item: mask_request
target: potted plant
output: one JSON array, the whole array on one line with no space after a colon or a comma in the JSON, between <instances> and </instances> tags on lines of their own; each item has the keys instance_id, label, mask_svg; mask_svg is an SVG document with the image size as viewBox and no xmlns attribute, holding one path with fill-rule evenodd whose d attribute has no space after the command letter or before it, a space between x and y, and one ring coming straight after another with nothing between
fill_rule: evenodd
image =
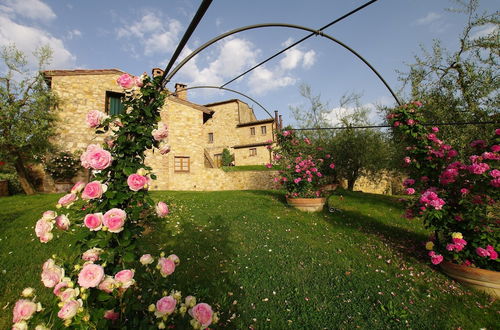
<instances>
[{"instance_id":1,"label":"potted plant","mask_svg":"<svg viewBox=\"0 0 500 330\"><path fill-rule=\"evenodd\" d=\"M450 276L468 285L478 287L496 297L500 297L500 263L498 257L500 232L499 223L500 173L499 169L500 151L500 129L495 130L490 140L478 140L471 142L470 147L459 152L439 138L439 127L428 128L421 125L423 106L419 101L398 108L387 117L397 138L407 145L403 163L410 177L404 181L407 195L411 195L406 213L407 218L422 218L426 226L434 231L426 246L430 260L435 265L440 264L443 271Z\"/></svg>"},{"instance_id":2,"label":"potted plant","mask_svg":"<svg viewBox=\"0 0 500 330\"><path fill-rule=\"evenodd\" d=\"M45 171L49 174L54 181L56 189L56 192L66 192L71 188L72 184L72 180L76 175L81 168L80 162L78 158L70 152L64 151L58 153L47 159L43 162Z\"/></svg>"},{"instance_id":3,"label":"potted plant","mask_svg":"<svg viewBox=\"0 0 500 330\"><path fill-rule=\"evenodd\" d=\"M308 138L299 138L293 130L285 130L276 132L277 143L277 147L271 150L274 152L273 159L275 164L268 164L268 168L275 165L279 168L279 177L274 178L274 181L281 183L286 191L287 203L303 211L314 212L322 210L326 200L324 196L324 192L320 187L320 181L323 175L320 168L328 161L322 158L316 158L314 148L311 142ZM330 162L329 165L333 168L334 164Z\"/></svg>"}]
</instances>

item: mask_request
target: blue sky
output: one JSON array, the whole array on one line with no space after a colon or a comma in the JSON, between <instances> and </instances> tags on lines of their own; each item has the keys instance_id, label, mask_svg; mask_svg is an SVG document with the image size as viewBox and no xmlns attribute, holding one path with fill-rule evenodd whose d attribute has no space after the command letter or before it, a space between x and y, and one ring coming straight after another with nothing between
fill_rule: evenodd
<instances>
[{"instance_id":1,"label":"blue sky","mask_svg":"<svg viewBox=\"0 0 500 330\"><path fill-rule=\"evenodd\" d=\"M117 68L133 74L149 73L154 66L164 68L201 1L185 0L154 1L98 0L0 0L0 46L14 42L22 50L29 53L39 44L49 44L55 51L52 69L94 69ZM286 123L294 124L288 107L307 104L298 91L301 83L309 84L315 94L319 94L336 114L340 97L347 92L362 93L362 102L372 108L374 104L394 105L390 94L372 72L358 59L341 47L321 37L313 37L297 47L248 75L227 86L253 97L270 111L277 110L284 115ZM448 0L380 0L370 6L324 31L345 43L365 57L382 75L394 90L401 88L395 70L406 70L406 63L412 63L414 54L420 53L419 45L430 46L433 39L440 39L449 50L456 49L458 38L464 25L465 17L444 10L456 5ZM238 0L214 0L188 44L187 53L212 38L231 29L251 24L271 22L291 23L318 29L367 1L339 1L317 0L300 1ZM211 46L182 68L167 87L171 89L176 81L190 86L205 85L221 85L288 44L303 37L308 32L281 28L268 28L244 32ZM233 93L208 90L190 90L189 100L202 104L240 97ZM481 9L491 12L500 10L498 0L482 0ZM266 114L249 101L259 118L265 118ZM479 34L491 31L492 26L485 26L474 32ZM370 115L373 121L379 120L374 109Z\"/></svg>"}]
</instances>

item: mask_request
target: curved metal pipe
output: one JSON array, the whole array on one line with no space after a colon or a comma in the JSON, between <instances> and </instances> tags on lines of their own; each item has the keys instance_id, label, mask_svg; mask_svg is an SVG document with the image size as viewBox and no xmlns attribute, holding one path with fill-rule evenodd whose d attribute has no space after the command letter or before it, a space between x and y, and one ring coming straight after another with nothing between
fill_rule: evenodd
<instances>
[{"instance_id":1,"label":"curved metal pipe","mask_svg":"<svg viewBox=\"0 0 500 330\"><path fill-rule=\"evenodd\" d=\"M271 114L267 109L254 99L249 96L245 94L232 89L216 86L192 86L194 87L189 87L180 89L175 92L184 91L194 89L209 88L214 89L218 89L232 92L240 95L250 100L256 104L261 108L272 118L274 117Z\"/></svg>"},{"instance_id":2,"label":"curved metal pipe","mask_svg":"<svg viewBox=\"0 0 500 330\"><path fill-rule=\"evenodd\" d=\"M342 42L331 36L323 32L299 25L283 23L265 23L261 24L258 24L237 28L222 34L214 38L200 46L178 64L167 76L164 81L163 86L168 83L171 79L186 63L203 50L216 42L229 36L237 33L253 29L268 27L282 27L303 30L311 32L326 38L338 44L348 50L366 64L376 75L386 87L399 105L401 105L401 103L394 92L383 78L368 61L355 51Z\"/></svg>"}]
</instances>

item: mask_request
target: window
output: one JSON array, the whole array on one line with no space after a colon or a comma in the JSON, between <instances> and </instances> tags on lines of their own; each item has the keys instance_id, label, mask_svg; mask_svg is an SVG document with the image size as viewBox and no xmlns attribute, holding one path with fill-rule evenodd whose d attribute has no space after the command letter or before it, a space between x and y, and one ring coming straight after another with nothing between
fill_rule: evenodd
<instances>
[{"instance_id":1,"label":"window","mask_svg":"<svg viewBox=\"0 0 500 330\"><path fill-rule=\"evenodd\" d=\"M222 154L215 154L214 157L214 162L216 167L219 168L222 166Z\"/></svg>"},{"instance_id":2,"label":"window","mask_svg":"<svg viewBox=\"0 0 500 330\"><path fill-rule=\"evenodd\" d=\"M255 128L253 127L251 128L250 129L250 133L251 135L255 135Z\"/></svg>"},{"instance_id":3,"label":"window","mask_svg":"<svg viewBox=\"0 0 500 330\"><path fill-rule=\"evenodd\" d=\"M122 113L123 111L123 105L121 99L124 95L125 94L107 91L106 92L106 98L105 102L106 112L110 115L117 115Z\"/></svg>"},{"instance_id":4,"label":"window","mask_svg":"<svg viewBox=\"0 0 500 330\"><path fill-rule=\"evenodd\" d=\"M208 133L208 143L214 143L214 137L213 133Z\"/></svg>"},{"instance_id":5,"label":"window","mask_svg":"<svg viewBox=\"0 0 500 330\"><path fill-rule=\"evenodd\" d=\"M176 157L178 156L174 157L174 172L189 172L190 170L190 159L191 158L182 156L183 157Z\"/></svg>"},{"instance_id":6,"label":"window","mask_svg":"<svg viewBox=\"0 0 500 330\"><path fill-rule=\"evenodd\" d=\"M252 148L248 149L250 150L250 156L256 156L257 154L257 148Z\"/></svg>"},{"instance_id":7,"label":"window","mask_svg":"<svg viewBox=\"0 0 500 330\"><path fill-rule=\"evenodd\" d=\"M262 135L266 135L267 131L267 127L265 126L261 126L261 133Z\"/></svg>"}]
</instances>

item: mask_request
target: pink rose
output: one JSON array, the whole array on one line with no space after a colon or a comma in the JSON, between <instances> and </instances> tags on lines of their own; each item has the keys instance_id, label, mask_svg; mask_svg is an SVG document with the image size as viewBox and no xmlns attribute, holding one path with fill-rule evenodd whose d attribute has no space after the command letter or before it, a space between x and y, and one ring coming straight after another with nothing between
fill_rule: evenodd
<instances>
[{"instance_id":1,"label":"pink rose","mask_svg":"<svg viewBox=\"0 0 500 330\"><path fill-rule=\"evenodd\" d=\"M86 251L82 254L82 259L86 261L89 261L94 262L99 260L100 259L100 255L103 251L102 249L98 248L93 248Z\"/></svg>"},{"instance_id":2,"label":"pink rose","mask_svg":"<svg viewBox=\"0 0 500 330\"><path fill-rule=\"evenodd\" d=\"M96 213L94 214L87 214L84 219L84 225L92 231L97 231L101 229L102 227L103 221L103 217L102 213Z\"/></svg>"},{"instance_id":3,"label":"pink rose","mask_svg":"<svg viewBox=\"0 0 500 330\"><path fill-rule=\"evenodd\" d=\"M13 322L15 323L19 322L23 320L29 320L32 316L37 310L37 304L29 300L23 299L19 299L16 303L13 310Z\"/></svg>"},{"instance_id":4,"label":"pink rose","mask_svg":"<svg viewBox=\"0 0 500 330\"><path fill-rule=\"evenodd\" d=\"M212 310L211 306L205 303L199 303L190 310L189 309L189 314L204 327L208 327L212 322L213 311Z\"/></svg>"},{"instance_id":5,"label":"pink rose","mask_svg":"<svg viewBox=\"0 0 500 330\"><path fill-rule=\"evenodd\" d=\"M166 315L168 315L174 312L177 303L176 299L171 296L166 296L157 301L156 306L155 316L158 317L162 317Z\"/></svg>"},{"instance_id":6,"label":"pink rose","mask_svg":"<svg viewBox=\"0 0 500 330\"><path fill-rule=\"evenodd\" d=\"M78 284L84 288L97 287L104 277L104 270L102 266L95 264L91 264L84 265L78 276Z\"/></svg>"},{"instance_id":7,"label":"pink rose","mask_svg":"<svg viewBox=\"0 0 500 330\"><path fill-rule=\"evenodd\" d=\"M477 249L476 247L476 252L479 256L483 257L487 257L491 255L490 254L489 251L483 248L479 247Z\"/></svg>"},{"instance_id":8,"label":"pink rose","mask_svg":"<svg viewBox=\"0 0 500 330\"><path fill-rule=\"evenodd\" d=\"M166 203L165 203L161 201L157 203L156 208L156 212L159 217L166 217L169 213L169 209Z\"/></svg>"},{"instance_id":9,"label":"pink rose","mask_svg":"<svg viewBox=\"0 0 500 330\"><path fill-rule=\"evenodd\" d=\"M415 124L415 120L412 119L408 119L407 121L407 125L410 125L411 126Z\"/></svg>"},{"instance_id":10,"label":"pink rose","mask_svg":"<svg viewBox=\"0 0 500 330\"><path fill-rule=\"evenodd\" d=\"M159 150L161 155L163 155L168 154L171 150L170 145L164 144L162 145L161 145Z\"/></svg>"},{"instance_id":11,"label":"pink rose","mask_svg":"<svg viewBox=\"0 0 500 330\"><path fill-rule=\"evenodd\" d=\"M413 188L407 188L406 190L406 194L409 195L413 195L415 193L415 189Z\"/></svg>"},{"instance_id":12,"label":"pink rose","mask_svg":"<svg viewBox=\"0 0 500 330\"><path fill-rule=\"evenodd\" d=\"M432 131L435 133L439 132L439 128L437 127L432 127Z\"/></svg>"},{"instance_id":13,"label":"pink rose","mask_svg":"<svg viewBox=\"0 0 500 330\"><path fill-rule=\"evenodd\" d=\"M180 264L180 260L178 256L174 254L172 254L170 255L166 258L171 260L176 264L174 265L178 265Z\"/></svg>"},{"instance_id":14,"label":"pink rose","mask_svg":"<svg viewBox=\"0 0 500 330\"><path fill-rule=\"evenodd\" d=\"M402 124L398 121L395 121L393 124L394 127L397 127L401 125Z\"/></svg>"},{"instance_id":15,"label":"pink rose","mask_svg":"<svg viewBox=\"0 0 500 330\"><path fill-rule=\"evenodd\" d=\"M500 135L500 128L496 128L498 129L495 129L495 133L496 135Z\"/></svg>"},{"instance_id":16,"label":"pink rose","mask_svg":"<svg viewBox=\"0 0 500 330\"><path fill-rule=\"evenodd\" d=\"M65 303L58 313L58 317L65 320L73 318L77 313L79 308L82 307L83 304L81 300L69 300L69 301Z\"/></svg>"},{"instance_id":17,"label":"pink rose","mask_svg":"<svg viewBox=\"0 0 500 330\"><path fill-rule=\"evenodd\" d=\"M68 230L70 225L70 223L69 218L65 215L60 215L54 219L57 227L61 230Z\"/></svg>"},{"instance_id":18,"label":"pink rose","mask_svg":"<svg viewBox=\"0 0 500 330\"><path fill-rule=\"evenodd\" d=\"M95 144L92 144L88 145L86 150L80 157L82 167L88 169L90 168L90 164L88 159L87 158L89 153L94 150L98 150L102 148L101 147Z\"/></svg>"},{"instance_id":19,"label":"pink rose","mask_svg":"<svg viewBox=\"0 0 500 330\"><path fill-rule=\"evenodd\" d=\"M490 176L494 178L496 178L500 177L500 171L496 169L493 169L493 170L489 172Z\"/></svg>"},{"instance_id":20,"label":"pink rose","mask_svg":"<svg viewBox=\"0 0 500 330\"><path fill-rule=\"evenodd\" d=\"M500 145L495 145L491 146L491 151L494 152L500 152Z\"/></svg>"},{"instance_id":21,"label":"pink rose","mask_svg":"<svg viewBox=\"0 0 500 330\"><path fill-rule=\"evenodd\" d=\"M114 233L118 233L122 231L127 216L126 212L118 208L113 208L105 213L103 219L103 224L107 227L110 232Z\"/></svg>"},{"instance_id":22,"label":"pink rose","mask_svg":"<svg viewBox=\"0 0 500 330\"><path fill-rule=\"evenodd\" d=\"M85 187L85 183L83 182L77 182L72 188L70 192L74 194L80 193L84 188Z\"/></svg>"},{"instance_id":23,"label":"pink rose","mask_svg":"<svg viewBox=\"0 0 500 330\"><path fill-rule=\"evenodd\" d=\"M271 169L273 165L271 163L267 163L265 166L270 169Z\"/></svg>"},{"instance_id":24,"label":"pink rose","mask_svg":"<svg viewBox=\"0 0 500 330\"><path fill-rule=\"evenodd\" d=\"M161 257L158 262L158 265L160 270L160 274L164 277L165 277L172 274L175 270L175 262L172 260L167 258Z\"/></svg>"},{"instance_id":25,"label":"pink rose","mask_svg":"<svg viewBox=\"0 0 500 330\"><path fill-rule=\"evenodd\" d=\"M42 269L41 279L45 286L51 288L57 285L61 280L64 276L64 269L56 265L53 259L49 259L43 264Z\"/></svg>"},{"instance_id":26,"label":"pink rose","mask_svg":"<svg viewBox=\"0 0 500 330\"><path fill-rule=\"evenodd\" d=\"M152 132L153 138L157 141L161 141L167 138L168 136L168 129L166 125L164 123L160 122L158 125L158 128L153 130Z\"/></svg>"},{"instance_id":27,"label":"pink rose","mask_svg":"<svg viewBox=\"0 0 500 330\"><path fill-rule=\"evenodd\" d=\"M333 163L332 163L328 166L332 169L334 169L335 168L335 164Z\"/></svg>"},{"instance_id":28,"label":"pink rose","mask_svg":"<svg viewBox=\"0 0 500 330\"><path fill-rule=\"evenodd\" d=\"M45 211L42 215L42 219L47 220L52 220L56 218L57 214L55 211L47 210L49 211Z\"/></svg>"},{"instance_id":29,"label":"pink rose","mask_svg":"<svg viewBox=\"0 0 500 330\"><path fill-rule=\"evenodd\" d=\"M107 191L107 185L105 185L98 181L92 181L86 185L82 193L82 199L88 200L96 198L101 198L103 194Z\"/></svg>"},{"instance_id":30,"label":"pink rose","mask_svg":"<svg viewBox=\"0 0 500 330\"><path fill-rule=\"evenodd\" d=\"M96 110L91 110L93 111L88 112L86 117L86 121L87 123L90 128L95 128L101 125L102 121L108 116L106 114L100 111Z\"/></svg>"},{"instance_id":31,"label":"pink rose","mask_svg":"<svg viewBox=\"0 0 500 330\"><path fill-rule=\"evenodd\" d=\"M115 287L115 284L118 282L111 276L105 276L104 280L99 284L98 289L108 293L112 293Z\"/></svg>"},{"instance_id":32,"label":"pink rose","mask_svg":"<svg viewBox=\"0 0 500 330\"><path fill-rule=\"evenodd\" d=\"M114 311L115 310L108 310L104 312L104 316L102 316L106 319L112 320L116 320L119 319L120 314L119 313Z\"/></svg>"},{"instance_id":33,"label":"pink rose","mask_svg":"<svg viewBox=\"0 0 500 330\"><path fill-rule=\"evenodd\" d=\"M135 273L134 270L130 270L126 269L119 272L115 274L114 278L117 282L121 283L121 288L126 289L135 283L134 276Z\"/></svg>"},{"instance_id":34,"label":"pink rose","mask_svg":"<svg viewBox=\"0 0 500 330\"><path fill-rule=\"evenodd\" d=\"M124 74L117 78L117 84L123 88L126 89L131 89L135 84L135 79L131 76L128 74Z\"/></svg>"},{"instance_id":35,"label":"pink rose","mask_svg":"<svg viewBox=\"0 0 500 330\"><path fill-rule=\"evenodd\" d=\"M143 85L143 81L145 77L146 76L143 75L139 76L135 76L134 78L134 82L137 87L142 87Z\"/></svg>"},{"instance_id":36,"label":"pink rose","mask_svg":"<svg viewBox=\"0 0 500 330\"><path fill-rule=\"evenodd\" d=\"M96 170L102 170L111 165L112 159L110 152L107 151L101 148L97 149L95 149L87 153L86 154L86 160L91 168L95 169Z\"/></svg>"},{"instance_id":37,"label":"pink rose","mask_svg":"<svg viewBox=\"0 0 500 330\"><path fill-rule=\"evenodd\" d=\"M435 254L431 256L431 260L432 264L436 265L441 263L443 261L443 257L444 256Z\"/></svg>"},{"instance_id":38,"label":"pink rose","mask_svg":"<svg viewBox=\"0 0 500 330\"><path fill-rule=\"evenodd\" d=\"M69 208L77 199L77 198L76 194L71 193L61 197L58 201L58 202L57 206L61 207L65 207Z\"/></svg>"},{"instance_id":39,"label":"pink rose","mask_svg":"<svg viewBox=\"0 0 500 330\"><path fill-rule=\"evenodd\" d=\"M40 240L40 242L45 243L49 242L53 237L53 233L52 235L51 231L53 228L53 223L42 218L42 219L38 220L35 227L35 231L36 235Z\"/></svg>"},{"instance_id":40,"label":"pink rose","mask_svg":"<svg viewBox=\"0 0 500 330\"><path fill-rule=\"evenodd\" d=\"M129 187L132 191L138 191L142 189L147 185L149 180L146 176L144 176L137 174L132 174L127 178L127 183Z\"/></svg>"},{"instance_id":41,"label":"pink rose","mask_svg":"<svg viewBox=\"0 0 500 330\"><path fill-rule=\"evenodd\" d=\"M69 288L68 288L61 292L60 292L58 296L62 302L66 302L75 299L79 294L79 289Z\"/></svg>"},{"instance_id":42,"label":"pink rose","mask_svg":"<svg viewBox=\"0 0 500 330\"><path fill-rule=\"evenodd\" d=\"M69 281L67 280L63 280L56 285L53 290L54 295L59 296L61 295L64 290L64 289L68 287Z\"/></svg>"},{"instance_id":43,"label":"pink rose","mask_svg":"<svg viewBox=\"0 0 500 330\"><path fill-rule=\"evenodd\" d=\"M148 265L154 262L154 258L150 255L152 254L145 254L140 257L140 263L143 265Z\"/></svg>"},{"instance_id":44,"label":"pink rose","mask_svg":"<svg viewBox=\"0 0 500 330\"><path fill-rule=\"evenodd\" d=\"M404 161L405 164L410 164L411 162L411 158L409 157L404 157L403 161Z\"/></svg>"}]
</instances>

